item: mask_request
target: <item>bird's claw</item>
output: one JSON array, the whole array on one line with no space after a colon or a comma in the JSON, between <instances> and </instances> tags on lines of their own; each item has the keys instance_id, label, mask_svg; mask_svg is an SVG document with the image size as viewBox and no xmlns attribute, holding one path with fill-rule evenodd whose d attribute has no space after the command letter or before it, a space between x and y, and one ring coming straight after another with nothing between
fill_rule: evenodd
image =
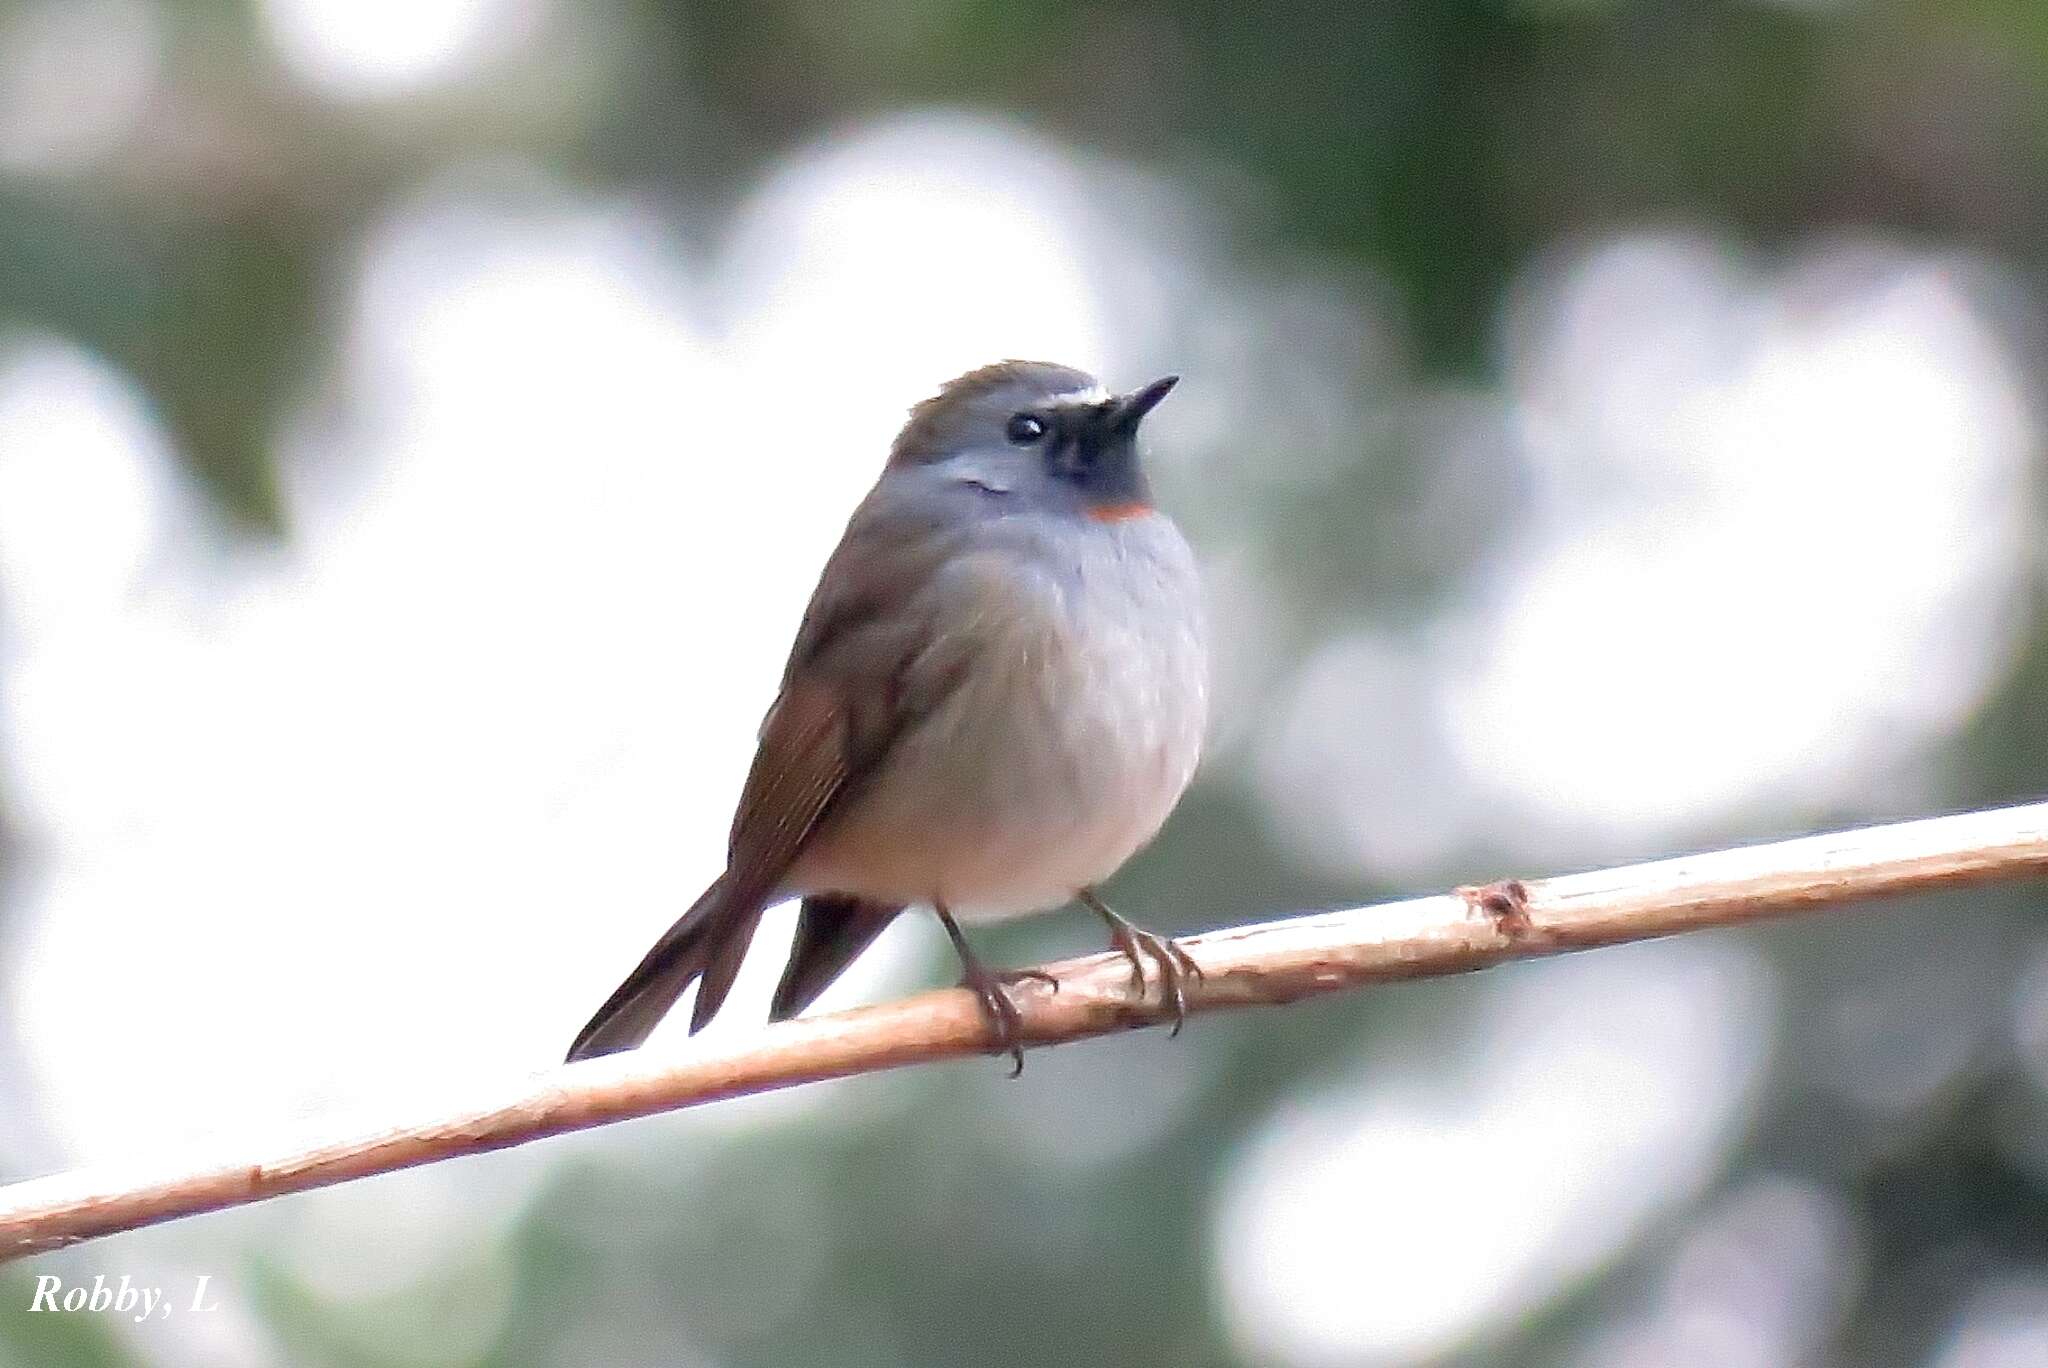
<instances>
[{"instance_id":1,"label":"bird's claw","mask_svg":"<svg viewBox=\"0 0 2048 1368\"><path fill-rule=\"evenodd\" d=\"M1146 991L1145 959L1149 956L1159 967L1163 1003L1174 1017L1169 1036L1178 1036L1184 1024L1186 1013L1185 983L1191 979L1200 983L1205 977L1203 970L1187 951L1174 940L1142 929L1118 918L1110 922L1111 944L1130 961L1132 991L1142 998Z\"/></svg>"},{"instance_id":2,"label":"bird's claw","mask_svg":"<svg viewBox=\"0 0 2048 1368\"><path fill-rule=\"evenodd\" d=\"M975 994L988 1021L993 1039L991 1053L1009 1053L1013 1064L1008 1076L1013 1079L1021 1076L1024 1063L1022 1045L1022 1017L1008 990L1011 986L1028 980L1043 983L1055 994L1060 989L1056 976L1039 969L1003 970L998 971L982 969L978 966L963 976L960 985Z\"/></svg>"}]
</instances>

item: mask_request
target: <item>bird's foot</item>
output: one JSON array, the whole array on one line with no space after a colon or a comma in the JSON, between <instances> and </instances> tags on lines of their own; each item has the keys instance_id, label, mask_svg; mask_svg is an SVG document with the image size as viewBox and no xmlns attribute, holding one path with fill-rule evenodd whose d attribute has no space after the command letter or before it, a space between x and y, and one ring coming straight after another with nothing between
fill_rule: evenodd
<instances>
[{"instance_id":1,"label":"bird's foot","mask_svg":"<svg viewBox=\"0 0 2048 1368\"><path fill-rule=\"evenodd\" d=\"M1009 1077L1018 1078L1023 1071L1022 1026L1021 1015L1008 990L1013 985L1029 980L1045 983L1053 992L1059 991L1058 979L1040 969L990 970L973 952L954 918L943 902L934 900L933 907L959 958L963 973L960 985L976 995L992 1034L992 1053L1008 1053L1014 1062Z\"/></svg>"},{"instance_id":2,"label":"bird's foot","mask_svg":"<svg viewBox=\"0 0 2048 1368\"><path fill-rule=\"evenodd\" d=\"M1020 1077L1023 1067L1021 1015L1009 991L1014 985L1027 981L1036 981L1047 985L1052 992L1058 992L1059 982L1053 975L1038 969L1008 970L990 970L976 960L966 964L960 986L974 993L979 1001L993 1037L992 1053L1008 1053L1014 1062L1009 1077Z\"/></svg>"},{"instance_id":3,"label":"bird's foot","mask_svg":"<svg viewBox=\"0 0 2048 1368\"><path fill-rule=\"evenodd\" d=\"M1112 947L1124 955L1130 963L1132 990L1142 998L1147 988L1145 965L1148 957L1158 966L1161 982L1162 1001L1174 1017L1170 1035L1178 1035L1184 1024L1186 1012L1186 984L1190 981L1201 982L1205 976L1201 967L1176 940L1140 928L1110 909L1092 890L1084 889L1078 895L1081 901L1103 919L1109 929Z\"/></svg>"}]
</instances>

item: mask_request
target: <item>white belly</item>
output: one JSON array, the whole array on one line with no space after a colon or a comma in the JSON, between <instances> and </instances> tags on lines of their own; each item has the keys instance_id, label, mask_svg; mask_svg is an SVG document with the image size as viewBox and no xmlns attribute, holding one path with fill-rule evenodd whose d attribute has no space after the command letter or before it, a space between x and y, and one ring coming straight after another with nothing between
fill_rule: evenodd
<instances>
[{"instance_id":1,"label":"white belly","mask_svg":"<svg viewBox=\"0 0 2048 1368\"><path fill-rule=\"evenodd\" d=\"M1194 774L1206 721L1206 655L1192 557L1172 524L1157 515L1128 523L1089 527L1079 546L1063 545L1038 569L1006 547L996 590L962 609L977 614L986 640L972 676L892 748L880 772L851 798L792 869L792 890L844 892L905 903L943 901L962 919L995 919L1054 907L1107 877L1156 834Z\"/></svg>"}]
</instances>

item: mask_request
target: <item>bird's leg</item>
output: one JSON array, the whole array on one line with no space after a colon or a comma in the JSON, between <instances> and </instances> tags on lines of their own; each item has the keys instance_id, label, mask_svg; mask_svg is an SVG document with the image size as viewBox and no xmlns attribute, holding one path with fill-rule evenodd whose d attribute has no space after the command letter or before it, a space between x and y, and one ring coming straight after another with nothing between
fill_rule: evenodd
<instances>
[{"instance_id":1,"label":"bird's leg","mask_svg":"<svg viewBox=\"0 0 2048 1368\"><path fill-rule=\"evenodd\" d=\"M1032 969L1001 971L991 970L974 954L958 924L943 902L934 900L933 907L952 943L963 969L962 986L975 993L989 1022L994 1039L994 1053L1010 1053L1014 1063L1009 1077L1019 1077L1023 1069L1020 1014L1005 989L1008 985L1029 979L1043 982L1056 992L1059 986L1056 978L1042 970Z\"/></svg>"},{"instance_id":2,"label":"bird's leg","mask_svg":"<svg viewBox=\"0 0 2048 1368\"><path fill-rule=\"evenodd\" d=\"M1205 976L1199 964L1174 940L1139 928L1108 907L1092 888L1082 888L1075 896L1100 917L1109 928L1112 946L1130 961L1133 990L1141 996L1145 993L1144 959L1148 954L1159 967L1163 1000L1173 1014L1174 1022L1170 1035L1178 1035L1185 1020L1185 984L1190 979L1201 981Z\"/></svg>"}]
</instances>

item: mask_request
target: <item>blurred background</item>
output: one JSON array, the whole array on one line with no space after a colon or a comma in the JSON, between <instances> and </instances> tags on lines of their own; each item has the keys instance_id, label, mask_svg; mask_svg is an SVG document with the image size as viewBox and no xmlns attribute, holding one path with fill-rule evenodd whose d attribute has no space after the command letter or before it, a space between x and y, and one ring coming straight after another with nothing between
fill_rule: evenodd
<instances>
[{"instance_id":1,"label":"blurred background","mask_svg":"<svg viewBox=\"0 0 2048 1368\"><path fill-rule=\"evenodd\" d=\"M1170 931L2020 798L2048 790L2048 647L2039 546L2048 224L2048 10L2028 0L1310 5L568 0L0 0L0 1178L89 1163L171 1162L440 1107L551 1065L593 1006L719 866L730 808L804 597L907 406L955 372L1004 355L1059 359L1128 386L1170 369L1187 379L1151 425L1158 485L1203 555L1222 654L1211 757L1169 829L1109 889L1127 915ZM2048 930L2040 891L1969 893L1403 986L1036 1054L1018 1084L984 1059L663 1117L108 1240L0 1270L0 1363L30 1365L1469 1365L2014 1368L2048 1362ZM25 1313L35 1275L210 1287L217 1310L155 1322ZM950 952L927 919L904 918L825 1003L840 1007L952 980ZM791 925L771 916L731 1006L697 1043L664 1029L654 1049L715 1048L757 1028ZM984 935L989 958L1017 964L1096 948L1094 921L1072 914Z\"/></svg>"}]
</instances>

